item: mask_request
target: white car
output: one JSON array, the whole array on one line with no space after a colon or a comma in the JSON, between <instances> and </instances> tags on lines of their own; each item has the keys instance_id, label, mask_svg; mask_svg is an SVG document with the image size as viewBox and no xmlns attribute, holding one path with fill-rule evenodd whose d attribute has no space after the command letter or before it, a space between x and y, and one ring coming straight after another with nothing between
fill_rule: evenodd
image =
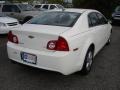
<instances>
[{"instance_id":1,"label":"white car","mask_svg":"<svg viewBox=\"0 0 120 90\"><path fill-rule=\"evenodd\" d=\"M34 8L41 10L48 10L59 9L63 9L64 7L62 5L58 4L36 4L38 5L34 5Z\"/></svg>"},{"instance_id":2,"label":"white car","mask_svg":"<svg viewBox=\"0 0 120 90\"><path fill-rule=\"evenodd\" d=\"M30 66L48 70L59 72L65 75L68 75L73 73L77 71L81 71L85 74L87 74L90 72L93 60L95 56L106 43L110 43L110 39L112 27L111 25L103 15L99 12L95 10L83 9L66 9L62 11L48 11L43 13L39 16L36 17L32 19L21 27L20 28L12 29L13 30L9 32L9 37L8 35L9 40L7 44L7 49L9 58L13 61L16 62Z\"/></svg>"},{"instance_id":3,"label":"white car","mask_svg":"<svg viewBox=\"0 0 120 90\"><path fill-rule=\"evenodd\" d=\"M6 16L1 13L0 14L0 34L7 34L10 30L11 29L15 27L18 27L20 25L17 19L16 19L9 17Z\"/></svg>"}]
</instances>

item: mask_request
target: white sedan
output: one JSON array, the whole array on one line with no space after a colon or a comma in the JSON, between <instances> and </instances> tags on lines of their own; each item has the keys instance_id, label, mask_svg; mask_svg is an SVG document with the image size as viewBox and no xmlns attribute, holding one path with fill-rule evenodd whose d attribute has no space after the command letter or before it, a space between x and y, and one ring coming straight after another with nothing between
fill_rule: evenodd
<instances>
[{"instance_id":1,"label":"white sedan","mask_svg":"<svg viewBox=\"0 0 120 90\"><path fill-rule=\"evenodd\" d=\"M7 34L10 30L11 29L15 27L18 27L20 25L17 19L11 18L12 17L7 17L7 16L1 13L0 14L0 34Z\"/></svg>"},{"instance_id":2,"label":"white sedan","mask_svg":"<svg viewBox=\"0 0 120 90\"><path fill-rule=\"evenodd\" d=\"M94 57L100 50L105 45L110 43L110 38L112 30L112 26L111 25L103 15L99 12L95 10L83 9L65 9L67 10L59 11L50 11L44 12L40 15L32 19L21 27L13 29L9 32L7 47L8 55L11 60L15 62L42 69L54 71L59 72L65 75L68 75L73 73L77 71L82 71L83 74L87 74L90 72Z\"/></svg>"}]
</instances>

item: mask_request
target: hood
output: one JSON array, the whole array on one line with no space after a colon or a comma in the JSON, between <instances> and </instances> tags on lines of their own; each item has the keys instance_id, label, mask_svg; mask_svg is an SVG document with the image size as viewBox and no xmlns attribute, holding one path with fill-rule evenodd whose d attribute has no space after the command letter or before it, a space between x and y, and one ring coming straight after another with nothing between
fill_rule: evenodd
<instances>
[{"instance_id":1,"label":"hood","mask_svg":"<svg viewBox=\"0 0 120 90\"><path fill-rule=\"evenodd\" d=\"M0 22L5 23L18 22L18 20L10 17L0 17Z\"/></svg>"}]
</instances>

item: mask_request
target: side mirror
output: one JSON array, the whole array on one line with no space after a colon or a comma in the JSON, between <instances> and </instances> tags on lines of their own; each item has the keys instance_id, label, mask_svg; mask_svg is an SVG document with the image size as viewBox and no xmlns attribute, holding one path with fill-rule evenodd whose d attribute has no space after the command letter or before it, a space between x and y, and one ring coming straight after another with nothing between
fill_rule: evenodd
<instances>
[{"instance_id":1,"label":"side mirror","mask_svg":"<svg viewBox=\"0 0 120 90\"><path fill-rule=\"evenodd\" d=\"M110 20L108 20L108 23L112 24L112 21Z\"/></svg>"}]
</instances>

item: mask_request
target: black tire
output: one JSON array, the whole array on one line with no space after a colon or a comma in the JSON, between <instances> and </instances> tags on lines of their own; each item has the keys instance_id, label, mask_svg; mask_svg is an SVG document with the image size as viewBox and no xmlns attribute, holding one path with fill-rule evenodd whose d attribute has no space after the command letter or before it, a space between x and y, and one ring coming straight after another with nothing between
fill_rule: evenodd
<instances>
[{"instance_id":1,"label":"black tire","mask_svg":"<svg viewBox=\"0 0 120 90\"><path fill-rule=\"evenodd\" d=\"M106 45L110 45L111 41L111 34L110 36L106 44ZM111 33L112 35L112 31L111 29Z\"/></svg>"},{"instance_id":2,"label":"black tire","mask_svg":"<svg viewBox=\"0 0 120 90\"><path fill-rule=\"evenodd\" d=\"M106 45L110 45L111 41L111 38L109 38L106 44Z\"/></svg>"},{"instance_id":3,"label":"black tire","mask_svg":"<svg viewBox=\"0 0 120 90\"><path fill-rule=\"evenodd\" d=\"M115 25L115 21L116 20L112 19L112 25Z\"/></svg>"},{"instance_id":4,"label":"black tire","mask_svg":"<svg viewBox=\"0 0 120 90\"><path fill-rule=\"evenodd\" d=\"M13 64L17 64L18 63L12 60L9 61Z\"/></svg>"},{"instance_id":5,"label":"black tire","mask_svg":"<svg viewBox=\"0 0 120 90\"><path fill-rule=\"evenodd\" d=\"M81 71L82 75L87 75L91 70L91 69L93 62L94 56L94 52L93 48L90 47L87 52L84 62L83 67Z\"/></svg>"},{"instance_id":6,"label":"black tire","mask_svg":"<svg viewBox=\"0 0 120 90\"><path fill-rule=\"evenodd\" d=\"M22 24L26 23L28 21L34 17L31 16L26 17L23 21Z\"/></svg>"}]
</instances>

